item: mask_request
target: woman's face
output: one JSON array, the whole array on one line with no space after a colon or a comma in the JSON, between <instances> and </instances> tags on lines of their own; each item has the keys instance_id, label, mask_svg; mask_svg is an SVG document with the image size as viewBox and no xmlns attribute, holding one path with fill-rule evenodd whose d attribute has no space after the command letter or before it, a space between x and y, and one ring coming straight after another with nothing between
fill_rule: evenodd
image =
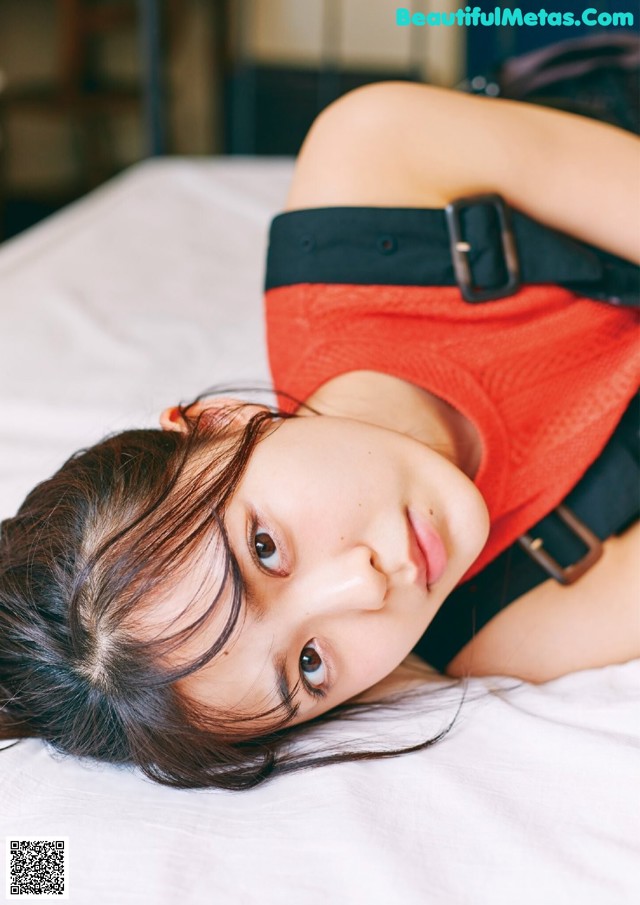
<instances>
[{"instance_id":1,"label":"woman's face","mask_svg":"<svg viewBox=\"0 0 640 905\"><path fill-rule=\"evenodd\" d=\"M180 683L193 699L255 715L280 703L279 689L301 682L293 703L301 705L291 725L311 719L375 685L397 667L420 638L444 600L481 551L487 538L489 522L485 503L472 481L452 463L419 441L392 430L344 418L314 415L279 421L255 447L241 481L226 510L225 527L248 592L239 619L222 654ZM221 575L223 553L218 548L171 593L167 614L173 616L190 602L204 573ZM214 613L187 653L202 653L217 639L228 617L232 593L228 587Z\"/></svg>"}]
</instances>

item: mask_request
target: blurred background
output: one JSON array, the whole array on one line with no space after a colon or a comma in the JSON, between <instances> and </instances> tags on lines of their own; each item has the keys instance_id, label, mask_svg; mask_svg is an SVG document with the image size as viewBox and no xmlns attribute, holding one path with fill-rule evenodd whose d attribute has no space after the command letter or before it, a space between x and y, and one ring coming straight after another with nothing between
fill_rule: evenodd
<instances>
[{"instance_id":1,"label":"blurred background","mask_svg":"<svg viewBox=\"0 0 640 905\"><path fill-rule=\"evenodd\" d=\"M491 75L501 61L526 51L575 36L576 29L552 27L396 27L395 12L398 5L422 13L454 11L465 5L454 0L425 0L400 3L393 0L0 0L0 240L9 238L143 158L158 155L264 154L295 155L313 118L326 105L346 91L371 81L400 78L497 94ZM638 34L638 3L596 0L598 11L635 11L636 25L623 31ZM580 12L590 4L556 0L548 8ZM517 3L524 10L537 11L544 3ZM591 28L590 33L615 29ZM493 11L494 3L480 6Z\"/></svg>"}]
</instances>

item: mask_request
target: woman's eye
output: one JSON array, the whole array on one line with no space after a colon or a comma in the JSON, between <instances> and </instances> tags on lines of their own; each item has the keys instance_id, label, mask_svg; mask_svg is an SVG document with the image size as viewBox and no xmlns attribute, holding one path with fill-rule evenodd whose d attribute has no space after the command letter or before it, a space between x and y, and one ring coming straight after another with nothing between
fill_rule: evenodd
<instances>
[{"instance_id":1,"label":"woman's eye","mask_svg":"<svg viewBox=\"0 0 640 905\"><path fill-rule=\"evenodd\" d=\"M262 531L258 531L254 534L253 541L256 556L261 565L270 570L275 571L281 568L280 558L276 544L272 538L267 532Z\"/></svg>"},{"instance_id":2,"label":"woman's eye","mask_svg":"<svg viewBox=\"0 0 640 905\"><path fill-rule=\"evenodd\" d=\"M305 680L312 685L317 686L322 686L326 681L326 669L321 657L317 650L309 644L303 648L300 658L300 667Z\"/></svg>"}]
</instances>

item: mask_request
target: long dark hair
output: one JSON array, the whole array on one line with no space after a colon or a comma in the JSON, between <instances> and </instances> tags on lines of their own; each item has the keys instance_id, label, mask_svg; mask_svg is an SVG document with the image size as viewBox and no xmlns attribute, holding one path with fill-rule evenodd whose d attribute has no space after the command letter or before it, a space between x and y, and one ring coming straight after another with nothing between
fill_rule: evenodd
<instances>
[{"instance_id":1,"label":"long dark hair","mask_svg":"<svg viewBox=\"0 0 640 905\"><path fill-rule=\"evenodd\" d=\"M269 730L257 736L245 726L248 716L194 703L180 688L180 680L204 666L221 651L237 623L244 591L240 570L231 550L223 523L224 510L243 474L252 451L268 427L293 414L273 408L261 408L240 428L234 426L231 409L213 422L188 416L193 403L179 408L188 428L185 433L147 429L124 431L70 457L54 476L33 488L16 515L0 524L0 740L40 737L58 752L138 767L152 780L177 788L248 789L273 776L331 763L395 756L433 745L451 730L457 716L439 735L409 747L382 751L347 751L306 757L296 753L293 744L308 728L340 717L348 719L394 703L398 696L381 702L346 703L306 723L286 727L296 710L291 704L297 685L286 702L254 717L270 717ZM196 549L213 537L223 545L225 572L208 609L189 626L166 637L143 639L139 630L141 613L159 592L169 589ZM232 586L230 617L213 646L191 662L170 668L167 658L206 623L228 581ZM217 456L216 468L210 466L213 445ZM209 453L208 465L202 466L204 451Z\"/></svg>"}]
</instances>

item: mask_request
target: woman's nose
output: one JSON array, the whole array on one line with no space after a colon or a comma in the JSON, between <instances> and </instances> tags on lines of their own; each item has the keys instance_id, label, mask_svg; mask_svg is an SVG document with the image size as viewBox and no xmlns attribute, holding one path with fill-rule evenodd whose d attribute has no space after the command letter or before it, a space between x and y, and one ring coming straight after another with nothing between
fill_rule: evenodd
<instances>
[{"instance_id":1,"label":"woman's nose","mask_svg":"<svg viewBox=\"0 0 640 905\"><path fill-rule=\"evenodd\" d=\"M388 586L387 577L376 564L376 558L371 549L365 546L357 546L334 557L327 558L306 573L304 579L305 586L302 590L305 607L318 613L344 612L350 610L378 610L384 606Z\"/></svg>"}]
</instances>

